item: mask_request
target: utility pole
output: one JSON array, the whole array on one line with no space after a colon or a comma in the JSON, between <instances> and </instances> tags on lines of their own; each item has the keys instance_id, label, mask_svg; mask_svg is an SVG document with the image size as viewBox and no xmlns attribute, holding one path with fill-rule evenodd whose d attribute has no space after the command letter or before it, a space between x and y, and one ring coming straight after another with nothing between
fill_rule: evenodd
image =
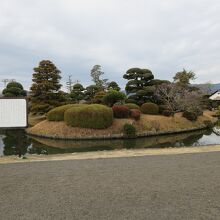
<instances>
[{"instance_id":1,"label":"utility pole","mask_svg":"<svg viewBox=\"0 0 220 220\"><path fill-rule=\"evenodd\" d=\"M68 77L68 81L66 83L66 87L68 92L71 93L72 89L73 82L72 81L72 75L69 75Z\"/></svg>"},{"instance_id":2,"label":"utility pole","mask_svg":"<svg viewBox=\"0 0 220 220\"><path fill-rule=\"evenodd\" d=\"M8 86L7 85L7 83L11 82L15 82L17 80L13 79L3 79L2 82L4 83L4 87Z\"/></svg>"}]
</instances>

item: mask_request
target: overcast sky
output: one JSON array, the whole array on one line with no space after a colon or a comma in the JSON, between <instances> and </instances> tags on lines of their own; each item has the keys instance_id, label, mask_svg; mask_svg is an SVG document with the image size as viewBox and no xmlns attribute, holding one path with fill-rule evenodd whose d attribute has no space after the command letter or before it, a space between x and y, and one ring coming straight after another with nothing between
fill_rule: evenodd
<instances>
[{"instance_id":1,"label":"overcast sky","mask_svg":"<svg viewBox=\"0 0 220 220\"><path fill-rule=\"evenodd\" d=\"M121 77L130 67L150 68L154 74L156 78L171 79L176 72L184 68L195 71L198 83L210 81L214 83L220 82L220 0L82 0L78 1L74 0L0 0L0 79L7 78L12 78L24 84L25 88L29 88L34 67L43 59L50 59L62 71L62 81L63 85L70 74L74 80L78 80L85 85L91 84L90 71L93 65L100 64L105 72L105 78L116 81L122 86L127 82ZM0 89L4 84L0 82Z\"/></svg>"}]
</instances>

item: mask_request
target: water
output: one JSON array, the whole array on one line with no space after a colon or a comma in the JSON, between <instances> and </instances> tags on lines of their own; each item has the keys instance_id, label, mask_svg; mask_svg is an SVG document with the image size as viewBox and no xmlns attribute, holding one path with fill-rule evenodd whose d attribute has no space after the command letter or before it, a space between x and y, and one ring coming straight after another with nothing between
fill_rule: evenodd
<instances>
[{"instance_id":1,"label":"water","mask_svg":"<svg viewBox=\"0 0 220 220\"><path fill-rule=\"evenodd\" d=\"M208 145L216 144L220 144L220 127L216 127L212 130L202 130L194 132L172 135L166 135L154 137L150 137L124 140L125 139L115 140L91 140L93 141L85 140L81 141L61 140L57 140L42 138L30 137L25 134L24 130L20 129L12 130L0 130L0 156L16 155L21 156L28 154L51 154L81 152L95 151L102 150L126 149L139 148L155 148L178 147L186 147Z\"/></svg>"}]
</instances>

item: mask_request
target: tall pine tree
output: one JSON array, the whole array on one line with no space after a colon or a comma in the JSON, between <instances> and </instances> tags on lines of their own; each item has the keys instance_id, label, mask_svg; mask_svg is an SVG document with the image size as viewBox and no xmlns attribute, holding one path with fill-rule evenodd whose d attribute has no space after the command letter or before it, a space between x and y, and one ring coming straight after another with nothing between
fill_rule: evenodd
<instances>
[{"instance_id":1,"label":"tall pine tree","mask_svg":"<svg viewBox=\"0 0 220 220\"><path fill-rule=\"evenodd\" d=\"M36 113L45 113L47 112L54 107L58 106L63 104L64 98L63 92L60 89L62 85L60 83L61 76L60 75L60 70L49 60L44 60L39 63L39 66L34 68L33 78L32 79L33 83L30 89L31 91L30 102L31 100L31 112Z\"/></svg>"}]
</instances>

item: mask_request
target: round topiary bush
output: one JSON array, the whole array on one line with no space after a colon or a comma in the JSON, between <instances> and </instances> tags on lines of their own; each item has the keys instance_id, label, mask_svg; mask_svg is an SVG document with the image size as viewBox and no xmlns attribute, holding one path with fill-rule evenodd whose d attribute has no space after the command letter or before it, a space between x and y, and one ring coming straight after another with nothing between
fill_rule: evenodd
<instances>
[{"instance_id":1,"label":"round topiary bush","mask_svg":"<svg viewBox=\"0 0 220 220\"><path fill-rule=\"evenodd\" d=\"M158 115L157 114L159 113L159 106L156 104L152 103L148 102L150 103L146 103L142 104L141 108L141 112L144 114Z\"/></svg>"},{"instance_id":2,"label":"round topiary bush","mask_svg":"<svg viewBox=\"0 0 220 220\"><path fill-rule=\"evenodd\" d=\"M123 105L127 107L130 109L138 109L139 111L140 107L136 104L132 103L127 103Z\"/></svg>"},{"instance_id":3,"label":"round topiary bush","mask_svg":"<svg viewBox=\"0 0 220 220\"><path fill-rule=\"evenodd\" d=\"M65 105L54 108L47 113L47 120L50 121L64 121L64 115L65 111L69 109L70 108L75 107L79 107L85 104L68 104L66 105Z\"/></svg>"},{"instance_id":4,"label":"round topiary bush","mask_svg":"<svg viewBox=\"0 0 220 220\"><path fill-rule=\"evenodd\" d=\"M159 105L159 114L162 114L164 110L168 110L169 109L168 106L164 105Z\"/></svg>"},{"instance_id":5,"label":"round topiary bush","mask_svg":"<svg viewBox=\"0 0 220 220\"><path fill-rule=\"evenodd\" d=\"M130 112L130 117L136 120L136 121L140 120L141 113L140 110L136 109L131 109Z\"/></svg>"},{"instance_id":6,"label":"round topiary bush","mask_svg":"<svg viewBox=\"0 0 220 220\"><path fill-rule=\"evenodd\" d=\"M191 121L196 121L198 117L196 113L189 111L184 111L182 115L182 116Z\"/></svg>"},{"instance_id":7,"label":"round topiary bush","mask_svg":"<svg viewBox=\"0 0 220 220\"><path fill-rule=\"evenodd\" d=\"M173 114L172 111L171 111L167 109L168 110L165 110L162 112L162 116L163 115L167 117L171 116Z\"/></svg>"},{"instance_id":8,"label":"round topiary bush","mask_svg":"<svg viewBox=\"0 0 220 220\"><path fill-rule=\"evenodd\" d=\"M123 105L114 105L112 108L114 115L115 118L129 118L130 112L129 108Z\"/></svg>"},{"instance_id":9,"label":"round topiary bush","mask_svg":"<svg viewBox=\"0 0 220 220\"><path fill-rule=\"evenodd\" d=\"M106 106L97 104L90 104L92 105L88 105L77 107L70 108L64 112L64 120L67 125L74 127L88 128L99 129L103 129L108 127L112 125L113 121L113 113L112 109Z\"/></svg>"},{"instance_id":10,"label":"round topiary bush","mask_svg":"<svg viewBox=\"0 0 220 220\"><path fill-rule=\"evenodd\" d=\"M135 138L136 136L136 129L132 124L126 123L125 125L124 123L123 129L124 137L129 138Z\"/></svg>"}]
</instances>

